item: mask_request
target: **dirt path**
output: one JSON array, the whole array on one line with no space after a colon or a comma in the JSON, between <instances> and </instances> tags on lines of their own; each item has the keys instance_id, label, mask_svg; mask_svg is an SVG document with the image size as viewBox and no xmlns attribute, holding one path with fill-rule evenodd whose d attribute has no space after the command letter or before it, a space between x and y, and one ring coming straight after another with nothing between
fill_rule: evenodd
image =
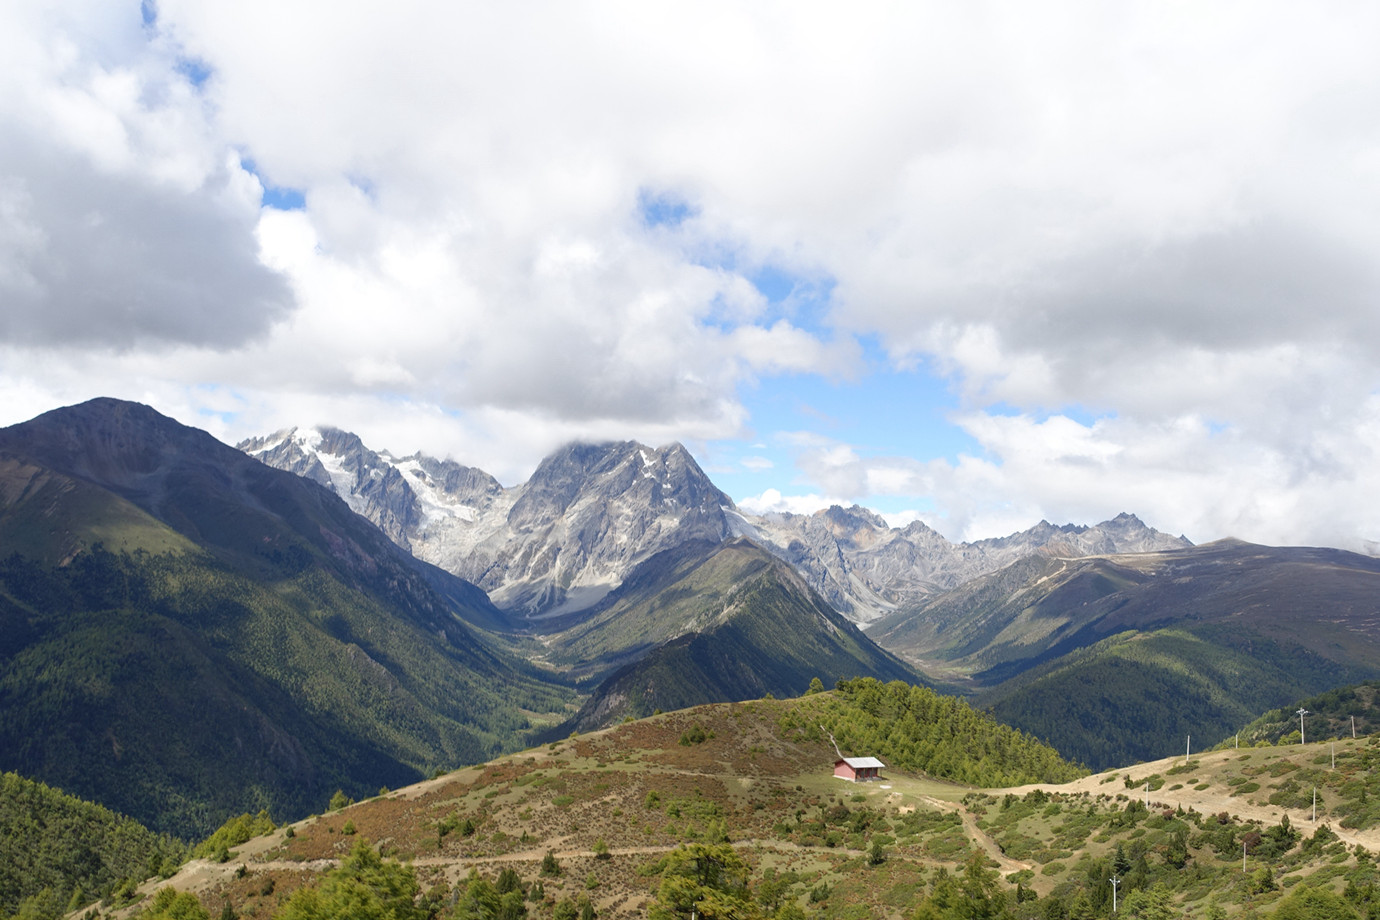
<instances>
[{"instance_id":1,"label":"dirt path","mask_svg":"<svg viewBox=\"0 0 1380 920\"><path fill-rule=\"evenodd\" d=\"M303 861L267 859L253 859L281 842L281 831L248 842L235 850L236 857L225 864L203 859L190 860L172 878L151 880L139 888L141 894L152 895L160 888L169 885L184 891L203 892L232 880L242 864L251 872L280 871L321 873L337 867L341 859L331 858ZM541 863L549 849L544 847L488 856L465 857L449 856L430 856L411 861L417 866L453 868L455 878L463 877L470 867L514 863ZM735 848L769 849L784 852L822 852L850 857L863 855L864 851L841 847L833 848L805 847L797 843L768 839L734 841ZM678 848L671 845L609 848L610 858L665 854ZM551 848L556 859L597 858L594 850ZM110 917L124 916L136 908L111 912Z\"/></svg>"},{"instance_id":2,"label":"dirt path","mask_svg":"<svg viewBox=\"0 0 1380 920\"><path fill-rule=\"evenodd\" d=\"M948 802L928 796L920 796L921 800L932 807L942 811L956 812L961 818L966 835L1000 866L999 870L1003 876L1019 871L1034 869L1031 864L1015 860L1007 856L995 840L978 827L975 817L964 807L958 803Z\"/></svg>"},{"instance_id":3,"label":"dirt path","mask_svg":"<svg viewBox=\"0 0 1380 920\"><path fill-rule=\"evenodd\" d=\"M1305 833L1327 823L1340 840L1351 846L1362 845L1373 852L1380 851L1380 829L1356 830L1337 827L1335 814L1311 821L1310 811L1250 803L1245 796L1228 796L1221 782L1214 780L1211 788L1199 791L1190 787L1150 793L1150 807L1191 808L1203 814L1226 812L1274 826L1287 813L1293 826ZM285 828L235 847L236 858L224 864L201 859L189 861L169 880L152 879L139 888L142 894L153 894L157 889L170 884L181 890L203 892L232 879L242 864L251 871L324 872L340 864L333 858L301 862L262 858L285 840ZM890 804L908 800L923 807L959 814L965 835L997 863L1003 875L1034 868L1031 864L1008 857L994 839L978 826L975 818L956 798L967 789L923 779L898 778L878 789ZM989 795L1022 794L1037 789L1057 793L1141 797L1144 779L1153 774L1166 775L1169 770L1183 763L1183 757L1176 757L1108 771L1063 784L1034 784L1006 789L981 790ZM416 866L451 867L459 879L473 866L515 863L539 863L547 854L547 847L481 857L428 856L415 860ZM796 843L770 839L736 840L735 847L795 853L808 852L854 857L865 852L846 848L805 847ZM1194 755L1205 774L1221 776L1240 752L1229 750ZM676 849L673 845L610 848L611 857L656 856ZM565 840L553 839L551 850L558 859L595 858L593 850L561 847ZM413 798L456 779L453 774L411 787L400 794ZM126 918L142 905L108 913L111 918ZM1130 776L1130 788L1123 780Z\"/></svg>"},{"instance_id":4,"label":"dirt path","mask_svg":"<svg viewBox=\"0 0 1380 920\"><path fill-rule=\"evenodd\" d=\"M1150 807L1190 808L1204 814L1215 814L1225 811L1246 819L1257 819L1267 825L1275 825L1287 813L1293 827L1310 834L1316 827L1327 824L1343 843L1353 846L1360 844L1373 852L1380 848L1380 828L1357 830L1338 827L1336 816L1325 816L1312 821L1310 809L1286 809L1278 806L1253 804L1244 796L1229 796L1218 787L1200 791L1186 786L1170 793L1163 790L1149 792ZM1095 795L1122 795L1138 798L1143 796L1143 780L1154 774L1165 775L1169 769L1183 764L1182 756L1107 771L1064 784L1035 784L1004 790L989 790L990 794L1014 793L1021 794L1036 789L1067 794L1085 792ZM1226 750L1193 756L1206 768L1218 768L1237 756L1238 751ZM1121 777L1131 777L1131 787L1127 788Z\"/></svg>"}]
</instances>

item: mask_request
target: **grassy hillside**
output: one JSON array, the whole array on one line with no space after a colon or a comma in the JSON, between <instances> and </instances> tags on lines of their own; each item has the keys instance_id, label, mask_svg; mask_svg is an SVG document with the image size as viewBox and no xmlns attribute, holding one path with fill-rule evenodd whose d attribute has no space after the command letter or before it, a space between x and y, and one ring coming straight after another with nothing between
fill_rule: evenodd
<instances>
[{"instance_id":1,"label":"grassy hillside","mask_svg":"<svg viewBox=\"0 0 1380 920\"><path fill-rule=\"evenodd\" d=\"M678 554L672 564L657 568L660 578L639 579L597 618L570 631L578 650L559 653L569 655L593 654L596 642L606 656L640 657L604 681L571 724L580 731L601 727L628 716L633 717L710 702L755 699L765 695L794 696L804 691L815 677L832 686L838 680L861 676L916 681L917 675L908 665L877 647L851 623L832 610L794 571L750 542L739 541L700 555Z\"/></svg>"},{"instance_id":2,"label":"grassy hillside","mask_svg":"<svg viewBox=\"0 0 1380 920\"><path fill-rule=\"evenodd\" d=\"M981 918L997 920L1110 916L1114 875L1118 877L1118 912L1134 917L1250 918L1323 902L1336 918L1369 916L1376 902L1378 831L1332 824L1358 796L1380 793L1373 761L1380 753L1380 738L1340 743L1335 770L1317 745L1226 751L1084 778L1062 785L981 790L887 768L882 782L852 785L829 775L834 750L801 730L823 712L880 704L890 690L866 685L860 692L707 706L650 718L498 759L295 825L243 844L225 865L193 861L170 884L195 893L212 916L225 909L261 917L299 917L308 904L328 912L346 892L391 904L408 917L578 916L581 902L602 919L660 916L678 903L739 918ZM1323 788L1317 823L1288 788Z\"/></svg>"},{"instance_id":3,"label":"grassy hillside","mask_svg":"<svg viewBox=\"0 0 1380 920\"><path fill-rule=\"evenodd\" d=\"M127 880L141 881L161 873L171 876L185 856L185 845L171 838L155 834L133 820L10 772L0 774L0 915L38 916L50 915L88 903L93 897L106 897Z\"/></svg>"}]
</instances>

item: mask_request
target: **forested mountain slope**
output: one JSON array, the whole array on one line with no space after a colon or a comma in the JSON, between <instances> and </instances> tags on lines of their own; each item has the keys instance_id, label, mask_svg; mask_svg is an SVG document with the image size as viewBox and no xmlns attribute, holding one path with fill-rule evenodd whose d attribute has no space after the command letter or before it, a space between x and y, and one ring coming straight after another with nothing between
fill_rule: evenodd
<instances>
[{"instance_id":1,"label":"forested mountain slope","mask_svg":"<svg viewBox=\"0 0 1380 920\"><path fill-rule=\"evenodd\" d=\"M0 774L0 916L49 916L85 905L93 898L109 894L118 884L173 873L186 855L186 847L178 840L154 833L131 819L9 772Z\"/></svg>"},{"instance_id":2,"label":"forested mountain slope","mask_svg":"<svg viewBox=\"0 0 1380 920\"><path fill-rule=\"evenodd\" d=\"M127 813L159 830L199 836L232 814L267 807L282 818L306 814L341 786L355 794L412 781L434 767L477 761L522 744L529 713L560 712L572 694L525 664L488 648L468 624L502 619L474 587L409 556L326 489L263 464L137 404L97 399L0 432L0 765Z\"/></svg>"},{"instance_id":3,"label":"forested mountain slope","mask_svg":"<svg viewBox=\"0 0 1380 920\"><path fill-rule=\"evenodd\" d=\"M721 546L706 544L663 554L629 580L599 613L551 641L553 661L567 654L575 661L614 662L627 657L633 661L607 678L581 710L573 725L582 731L603 726L615 720L706 703L754 699L765 695L794 696L804 691L813 677L829 682L858 677L918 681L915 670L877 646L862 631L831 608L785 563L749 541L741 540Z\"/></svg>"},{"instance_id":4,"label":"forested mountain slope","mask_svg":"<svg viewBox=\"0 0 1380 920\"><path fill-rule=\"evenodd\" d=\"M1165 756L1193 735L1201 746L1213 745L1257 713L1302 696L1373 675L1380 666L1380 560L1331 549L1262 547L1234 541L1168 552L1071 559L1045 554L1033 556L878 624L869 634L929 673L965 687L1002 719L1051 742L1065 754L1097 768Z\"/></svg>"}]
</instances>

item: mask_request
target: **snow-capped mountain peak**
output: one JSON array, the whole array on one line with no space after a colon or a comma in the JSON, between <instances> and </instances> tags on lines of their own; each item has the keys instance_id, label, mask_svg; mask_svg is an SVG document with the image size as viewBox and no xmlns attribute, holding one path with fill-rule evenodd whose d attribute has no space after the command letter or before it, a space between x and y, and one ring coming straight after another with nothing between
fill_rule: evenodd
<instances>
[{"instance_id":1,"label":"snow-capped mountain peak","mask_svg":"<svg viewBox=\"0 0 1380 920\"><path fill-rule=\"evenodd\" d=\"M402 457L368 449L357 436L331 427L291 429L241 443L240 448L267 463L308 477L333 490L398 543L422 558L481 586L500 607L529 616L588 609L621 583L635 567L656 553L693 540L720 542L745 536L787 561L837 609L861 623L1042 550L1081 555L1162 550L1190 544L1151 529L1128 513L1096 526L1038 524L1026 531L997 539L954 544L920 521L894 529L878 514L866 508L834 506L811 514L746 515L708 479L689 452L678 443L655 449L635 442L571 443L543 459L527 482L506 489L484 471L418 453Z\"/></svg>"}]
</instances>

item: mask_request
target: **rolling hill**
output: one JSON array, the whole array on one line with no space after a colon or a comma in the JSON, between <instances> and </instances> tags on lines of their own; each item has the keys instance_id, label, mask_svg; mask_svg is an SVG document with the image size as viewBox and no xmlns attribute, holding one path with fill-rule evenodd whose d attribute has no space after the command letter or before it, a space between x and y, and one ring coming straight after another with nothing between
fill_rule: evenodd
<instances>
[{"instance_id":1,"label":"rolling hill","mask_svg":"<svg viewBox=\"0 0 1380 920\"><path fill-rule=\"evenodd\" d=\"M942 708L893 734L888 762L961 711L925 691L864 684L848 691L708 706L661 715L506 756L323 815L246 842L225 864L195 859L166 884L197 897L206 910L269 917L295 916L309 906L326 917L342 897L394 907L396 916L577 916L584 902L601 919L658 916L679 897L743 918L977 916L991 920L1112 915L1112 877L1118 878L1118 912L1132 916L1247 917L1322 905L1335 917L1362 917L1375 895L1376 825L1350 821L1351 802L1380 793L1380 738L1339 742L1335 769L1319 744L1221 751L1061 782L981 789L889 764L880 782L854 784L834 778L827 731L841 736L896 704ZM958 718L978 731L952 737L953 750L989 750L994 766L1007 765L991 720ZM1316 784L1321 792L1316 820L1299 794ZM1030 742L1012 735L1010 742L1029 752Z\"/></svg>"}]
</instances>

